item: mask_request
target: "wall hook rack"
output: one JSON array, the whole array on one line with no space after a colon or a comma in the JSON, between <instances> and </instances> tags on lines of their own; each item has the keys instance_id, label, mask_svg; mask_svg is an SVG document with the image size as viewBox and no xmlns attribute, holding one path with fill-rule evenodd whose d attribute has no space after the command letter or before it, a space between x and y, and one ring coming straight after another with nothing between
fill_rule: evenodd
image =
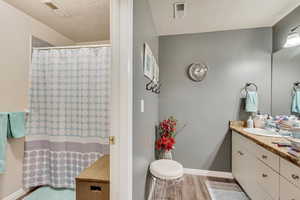
<instances>
[{"instance_id":1,"label":"wall hook rack","mask_svg":"<svg viewBox=\"0 0 300 200\"><path fill-rule=\"evenodd\" d=\"M161 83L157 82L157 84L154 80L154 77L150 82L146 84L146 90L148 91L152 91L154 93L158 94L160 93Z\"/></svg>"}]
</instances>

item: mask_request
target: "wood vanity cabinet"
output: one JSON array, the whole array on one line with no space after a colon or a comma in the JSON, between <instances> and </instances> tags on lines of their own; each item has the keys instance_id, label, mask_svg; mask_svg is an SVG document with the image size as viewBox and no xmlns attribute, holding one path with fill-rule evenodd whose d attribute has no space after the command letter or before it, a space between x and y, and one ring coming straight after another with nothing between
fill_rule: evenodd
<instances>
[{"instance_id":1,"label":"wood vanity cabinet","mask_svg":"<svg viewBox=\"0 0 300 200\"><path fill-rule=\"evenodd\" d=\"M232 172L234 177L242 187L252 200L300 200L300 167L299 167L264 148L258 145L249 139L234 131L233 130L232 139Z\"/></svg>"}]
</instances>

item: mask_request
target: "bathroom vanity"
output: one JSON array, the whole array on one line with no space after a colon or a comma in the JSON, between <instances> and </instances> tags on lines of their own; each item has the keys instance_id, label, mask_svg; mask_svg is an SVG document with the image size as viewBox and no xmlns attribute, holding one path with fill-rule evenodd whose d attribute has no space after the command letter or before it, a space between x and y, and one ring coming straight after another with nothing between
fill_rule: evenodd
<instances>
[{"instance_id":1,"label":"bathroom vanity","mask_svg":"<svg viewBox=\"0 0 300 200\"><path fill-rule=\"evenodd\" d=\"M288 153L288 148L284 147L278 147L274 142L284 141L286 139L279 138L260 136L247 133L244 129L242 122L230 122L230 128L232 131L232 172L234 177L252 200L300 200L300 160Z\"/></svg>"}]
</instances>

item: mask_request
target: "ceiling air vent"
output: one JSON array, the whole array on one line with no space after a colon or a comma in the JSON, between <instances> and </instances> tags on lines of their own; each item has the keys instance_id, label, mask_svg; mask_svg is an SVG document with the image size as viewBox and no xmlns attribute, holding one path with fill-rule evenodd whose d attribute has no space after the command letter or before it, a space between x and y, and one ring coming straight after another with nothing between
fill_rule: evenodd
<instances>
[{"instance_id":1,"label":"ceiling air vent","mask_svg":"<svg viewBox=\"0 0 300 200\"><path fill-rule=\"evenodd\" d=\"M41 4L42 3L52 10L53 10L53 12L62 17L70 17L70 13L69 15L68 12L63 8L61 7L63 6L59 6L54 0L41 0Z\"/></svg>"},{"instance_id":2,"label":"ceiling air vent","mask_svg":"<svg viewBox=\"0 0 300 200\"><path fill-rule=\"evenodd\" d=\"M59 9L57 5L51 0L43 0L42 3L46 5L48 7L53 10L55 10Z\"/></svg>"},{"instance_id":3,"label":"ceiling air vent","mask_svg":"<svg viewBox=\"0 0 300 200\"><path fill-rule=\"evenodd\" d=\"M174 3L174 18L176 19L183 18L185 16L186 8L186 3L182 2L178 2L180 3Z\"/></svg>"}]
</instances>

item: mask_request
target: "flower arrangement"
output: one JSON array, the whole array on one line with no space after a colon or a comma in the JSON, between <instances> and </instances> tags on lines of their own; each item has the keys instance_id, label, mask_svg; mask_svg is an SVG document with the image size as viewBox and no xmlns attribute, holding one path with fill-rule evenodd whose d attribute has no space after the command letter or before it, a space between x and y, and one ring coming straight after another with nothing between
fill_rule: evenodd
<instances>
[{"instance_id":1,"label":"flower arrangement","mask_svg":"<svg viewBox=\"0 0 300 200\"><path fill-rule=\"evenodd\" d=\"M159 127L159 137L156 141L156 149L162 153L169 152L175 148L174 146L176 143L176 142L175 138L178 133L177 129L176 128L177 124L177 120L173 117L172 116L167 119L160 122Z\"/></svg>"}]
</instances>

